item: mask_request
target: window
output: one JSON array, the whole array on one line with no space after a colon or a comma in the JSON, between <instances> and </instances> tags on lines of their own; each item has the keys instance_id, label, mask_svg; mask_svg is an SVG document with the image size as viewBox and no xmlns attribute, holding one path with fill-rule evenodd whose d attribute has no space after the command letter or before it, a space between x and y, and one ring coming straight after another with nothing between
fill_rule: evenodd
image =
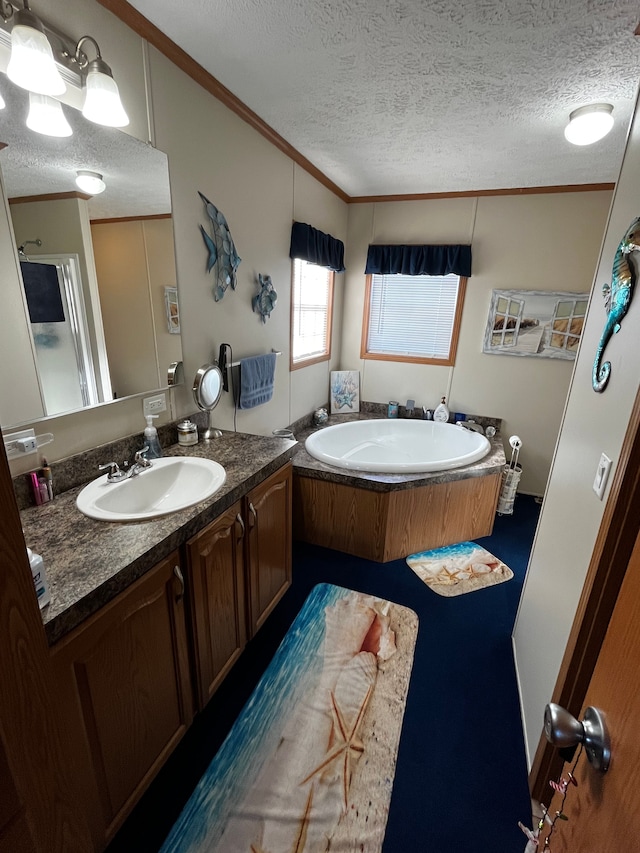
<instances>
[{"instance_id":1,"label":"window","mask_svg":"<svg viewBox=\"0 0 640 853\"><path fill-rule=\"evenodd\" d=\"M466 278L453 274L443 276L388 274L367 275L361 358L454 365L466 282Z\"/></svg>"},{"instance_id":2,"label":"window","mask_svg":"<svg viewBox=\"0 0 640 853\"><path fill-rule=\"evenodd\" d=\"M291 317L291 370L330 358L331 344L332 300L333 295L334 273L325 267L296 258L293 262L293 273Z\"/></svg>"}]
</instances>

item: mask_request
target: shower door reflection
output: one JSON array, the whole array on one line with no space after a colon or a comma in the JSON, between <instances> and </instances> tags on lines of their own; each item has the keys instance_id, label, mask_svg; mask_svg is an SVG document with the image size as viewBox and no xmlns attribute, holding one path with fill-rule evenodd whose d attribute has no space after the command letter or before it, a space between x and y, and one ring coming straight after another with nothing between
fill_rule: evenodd
<instances>
[{"instance_id":1,"label":"shower door reflection","mask_svg":"<svg viewBox=\"0 0 640 853\"><path fill-rule=\"evenodd\" d=\"M100 402L97 387L89 333L85 319L86 315L77 255L39 256L37 261L29 260L20 262L25 293L45 415L56 415Z\"/></svg>"}]
</instances>

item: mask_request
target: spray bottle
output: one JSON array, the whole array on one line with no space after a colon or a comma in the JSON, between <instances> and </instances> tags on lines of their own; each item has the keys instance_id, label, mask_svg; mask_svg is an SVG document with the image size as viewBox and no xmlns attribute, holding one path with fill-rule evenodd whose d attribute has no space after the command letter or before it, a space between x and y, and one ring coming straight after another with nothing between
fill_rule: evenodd
<instances>
[{"instance_id":1,"label":"spray bottle","mask_svg":"<svg viewBox=\"0 0 640 853\"><path fill-rule=\"evenodd\" d=\"M145 415L146 419L147 425L144 431L144 435L145 443L149 448L146 456L148 459L161 458L163 454L158 437L157 430L153 424L153 419L158 417L158 415Z\"/></svg>"}]
</instances>

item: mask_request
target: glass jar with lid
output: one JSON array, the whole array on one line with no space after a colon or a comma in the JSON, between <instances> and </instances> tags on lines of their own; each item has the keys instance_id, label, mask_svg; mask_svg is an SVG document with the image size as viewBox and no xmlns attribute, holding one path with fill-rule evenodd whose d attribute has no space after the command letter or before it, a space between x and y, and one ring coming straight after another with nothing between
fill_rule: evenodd
<instances>
[{"instance_id":1,"label":"glass jar with lid","mask_svg":"<svg viewBox=\"0 0 640 853\"><path fill-rule=\"evenodd\" d=\"M197 425L188 419L179 423L177 427L178 433L178 443L183 446L187 446L194 445L198 443Z\"/></svg>"}]
</instances>

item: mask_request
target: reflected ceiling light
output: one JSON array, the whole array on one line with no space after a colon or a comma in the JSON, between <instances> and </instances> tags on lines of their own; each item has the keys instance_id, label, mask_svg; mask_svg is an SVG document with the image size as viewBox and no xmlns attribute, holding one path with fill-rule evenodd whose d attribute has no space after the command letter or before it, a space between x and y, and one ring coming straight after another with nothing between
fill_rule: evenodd
<instances>
[{"instance_id":1,"label":"reflected ceiling light","mask_svg":"<svg viewBox=\"0 0 640 853\"><path fill-rule=\"evenodd\" d=\"M571 112L569 122L564 131L565 137L571 143L577 145L589 145L601 139L609 133L613 126L614 120L612 115L613 106L606 103L598 103L579 108Z\"/></svg>"},{"instance_id":2,"label":"reflected ceiling light","mask_svg":"<svg viewBox=\"0 0 640 853\"><path fill-rule=\"evenodd\" d=\"M0 110L5 108L6 105L4 100L1 94L0 95Z\"/></svg>"},{"instance_id":3,"label":"reflected ceiling light","mask_svg":"<svg viewBox=\"0 0 640 853\"><path fill-rule=\"evenodd\" d=\"M93 171L83 170L79 170L76 174L76 185L84 192L91 195L98 195L106 189L106 185L101 174Z\"/></svg>"},{"instance_id":4,"label":"reflected ceiling light","mask_svg":"<svg viewBox=\"0 0 640 853\"><path fill-rule=\"evenodd\" d=\"M72 129L65 116L60 102L46 95L29 92L29 110L26 122L28 128L40 134L58 137L67 137L72 135Z\"/></svg>"},{"instance_id":5,"label":"reflected ceiling light","mask_svg":"<svg viewBox=\"0 0 640 853\"><path fill-rule=\"evenodd\" d=\"M65 92L66 86L56 66L52 49L40 20L29 8L28 0L24 0L24 9L15 11L9 2L2 2L2 13L5 20L13 19L11 34L11 53L6 75L17 85L31 92L52 96L60 95Z\"/></svg>"},{"instance_id":6,"label":"reflected ceiling light","mask_svg":"<svg viewBox=\"0 0 640 853\"><path fill-rule=\"evenodd\" d=\"M85 80L85 98L82 112L85 117L95 123L112 127L123 127L129 124L129 120L120 99L118 87L115 81L110 66L102 59L98 43L90 36L83 36L76 45L75 60L86 75ZM82 50L82 46L86 41L90 41L96 49L97 58L90 62Z\"/></svg>"}]
</instances>

